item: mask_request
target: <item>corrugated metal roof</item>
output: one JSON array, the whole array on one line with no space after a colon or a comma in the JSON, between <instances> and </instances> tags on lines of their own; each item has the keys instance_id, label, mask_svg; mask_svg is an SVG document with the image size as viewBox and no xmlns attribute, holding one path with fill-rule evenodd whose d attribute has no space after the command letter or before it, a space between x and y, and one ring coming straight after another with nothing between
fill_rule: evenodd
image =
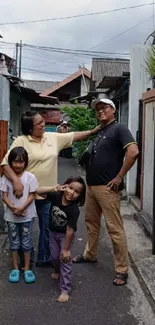
<instances>
[{"instance_id":1,"label":"corrugated metal roof","mask_svg":"<svg viewBox=\"0 0 155 325\"><path fill-rule=\"evenodd\" d=\"M130 70L130 60L125 59L121 59L103 58L93 58L92 61L92 80L96 82L96 88L105 76L112 77L118 77L122 76L123 72L129 72Z\"/></svg>"},{"instance_id":2,"label":"corrugated metal roof","mask_svg":"<svg viewBox=\"0 0 155 325\"><path fill-rule=\"evenodd\" d=\"M49 81L33 80L28 80L24 79L24 81L27 87L30 88L34 89L36 92L41 93L45 91L46 89L51 88L57 83L53 81Z\"/></svg>"},{"instance_id":3,"label":"corrugated metal roof","mask_svg":"<svg viewBox=\"0 0 155 325\"><path fill-rule=\"evenodd\" d=\"M111 89L115 90L121 87L127 79L127 77L122 77L124 76L118 77L110 76L112 77L104 77L100 84L97 86L102 89L102 88L105 89Z\"/></svg>"},{"instance_id":4,"label":"corrugated metal roof","mask_svg":"<svg viewBox=\"0 0 155 325\"><path fill-rule=\"evenodd\" d=\"M51 88L46 90L46 91L43 92L43 95L49 95L56 91L57 90L61 88L67 84L74 80L80 76L82 76L83 73L84 75L85 76L90 79L91 78L91 74L90 71L85 68L81 68L83 69L80 69L71 75L60 82L56 84L56 85Z\"/></svg>"}]
</instances>

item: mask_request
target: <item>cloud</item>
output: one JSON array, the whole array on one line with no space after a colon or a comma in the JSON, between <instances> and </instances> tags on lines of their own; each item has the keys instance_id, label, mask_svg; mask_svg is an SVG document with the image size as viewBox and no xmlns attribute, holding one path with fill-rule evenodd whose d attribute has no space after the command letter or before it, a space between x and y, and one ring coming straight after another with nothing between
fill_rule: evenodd
<instances>
[{"instance_id":1,"label":"cloud","mask_svg":"<svg viewBox=\"0 0 155 325\"><path fill-rule=\"evenodd\" d=\"M99 15L73 19L45 22L33 24L14 25L6 26L0 26L0 32L3 36L3 41L10 42L18 42L21 38L24 43L56 47L78 49L90 49L96 45L95 51L128 52L131 43L136 42L144 42L149 33L153 32L153 18L149 18L153 13L153 9L150 5L146 7ZM55 1L47 0L36 0L24 2L20 0L6 0L0 4L0 22L4 22L21 21L65 16L88 13L135 5L134 0L98 0L59 0ZM38 50L31 50L24 47L23 52L22 67L29 69L39 70L53 73L51 75L32 72L23 70L23 76L29 78L57 80L63 79L63 76L54 75L53 72L64 73L70 74L78 68L78 64L86 64L90 66L91 62L91 58L85 57ZM15 57L15 46L7 45L0 45L0 49L10 55ZM134 29L123 34L119 37L115 37L126 30L148 18L147 21ZM142 0L137 0L136 5L144 3ZM145 3L151 2L146 0Z\"/></svg>"}]
</instances>

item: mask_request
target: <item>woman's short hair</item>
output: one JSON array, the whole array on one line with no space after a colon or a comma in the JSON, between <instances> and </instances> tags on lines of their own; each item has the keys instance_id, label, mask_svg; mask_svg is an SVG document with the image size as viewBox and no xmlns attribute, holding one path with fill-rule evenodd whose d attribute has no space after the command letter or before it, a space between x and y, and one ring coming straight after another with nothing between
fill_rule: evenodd
<instances>
[{"instance_id":1,"label":"woman's short hair","mask_svg":"<svg viewBox=\"0 0 155 325\"><path fill-rule=\"evenodd\" d=\"M79 176L75 177L72 176L70 177L65 181L64 185L68 184L68 185L74 182L77 182L83 185L83 188L79 197L77 201L77 203L81 206L83 206L85 202L86 190L86 186L85 182L82 177Z\"/></svg>"},{"instance_id":2,"label":"woman's short hair","mask_svg":"<svg viewBox=\"0 0 155 325\"><path fill-rule=\"evenodd\" d=\"M21 117L21 129L23 134L27 136L27 135L31 135L33 130L33 122L34 116L38 114L38 112L36 111L27 111L23 113Z\"/></svg>"},{"instance_id":3,"label":"woman's short hair","mask_svg":"<svg viewBox=\"0 0 155 325\"><path fill-rule=\"evenodd\" d=\"M24 161L25 163L25 169L27 168L28 164L28 154L26 150L25 151L24 147L18 146L20 147L16 147L11 150L8 157L8 162L10 167L12 168L12 162L15 161L15 160L18 156L19 160L20 161Z\"/></svg>"}]
</instances>

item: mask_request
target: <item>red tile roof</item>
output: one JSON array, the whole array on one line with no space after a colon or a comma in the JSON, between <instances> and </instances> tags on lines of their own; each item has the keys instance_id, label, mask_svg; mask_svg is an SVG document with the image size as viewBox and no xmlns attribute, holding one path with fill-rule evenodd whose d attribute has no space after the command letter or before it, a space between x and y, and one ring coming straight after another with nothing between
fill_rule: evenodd
<instances>
[{"instance_id":1,"label":"red tile roof","mask_svg":"<svg viewBox=\"0 0 155 325\"><path fill-rule=\"evenodd\" d=\"M91 72L85 68L81 68L83 69L80 69L68 77L61 81L51 88L46 90L42 93L42 95L47 96L51 94L57 90L61 88L67 84L74 80L80 76L82 76L82 74L90 79L91 79Z\"/></svg>"}]
</instances>

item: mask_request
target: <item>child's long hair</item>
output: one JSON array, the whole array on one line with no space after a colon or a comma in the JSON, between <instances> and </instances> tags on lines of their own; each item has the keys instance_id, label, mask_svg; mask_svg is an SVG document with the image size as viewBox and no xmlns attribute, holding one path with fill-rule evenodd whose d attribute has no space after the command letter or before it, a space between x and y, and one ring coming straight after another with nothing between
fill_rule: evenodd
<instances>
[{"instance_id":1,"label":"child's long hair","mask_svg":"<svg viewBox=\"0 0 155 325\"><path fill-rule=\"evenodd\" d=\"M16 147L11 150L8 157L8 162L10 167L12 168L12 163L18 156L20 162L21 161L23 160L25 163L25 169L27 168L28 164L28 156L27 152L23 147L19 146L20 147Z\"/></svg>"},{"instance_id":2,"label":"child's long hair","mask_svg":"<svg viewBox=\"0 0 155 325\"><path fill-rule=\"evenodd\" d=\"M64 185L68 184L68 185L74 182L77 182L83 185L83 188L79 197L76 202L80 205L78 206L83 206L85 202L86 189L86 185L82 177L79 176L75 177L72 176L70 177L65 181Z\"/></svg>"}]
</instances>

